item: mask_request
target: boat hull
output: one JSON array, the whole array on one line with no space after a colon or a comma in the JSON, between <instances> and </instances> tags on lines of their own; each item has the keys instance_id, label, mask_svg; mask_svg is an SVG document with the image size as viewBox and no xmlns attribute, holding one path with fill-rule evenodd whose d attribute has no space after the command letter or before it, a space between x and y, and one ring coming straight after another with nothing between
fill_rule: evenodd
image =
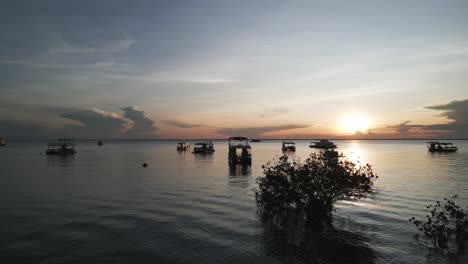
<instances>
[{"instance_id":1,"label":"boat hull","mask_svg":"<svg viewBox=\"0 0 468 264\"><path fill-rule=\"evenodd\" d=\"M78 153L75 150L71 149L69 150L47 150L46 153L48 155L72 155Z\"/></svg>"},{"instance_id":2,"label":"boat hull","mask_svg":"<svg viewBox=\"0 0 468 264\"><path fill-rule=\"evenodd\" d=\"M452 152L452 153L457 151L459 149L444 149L442 150L428 150L429 152L434 153L448 153Z\"/></svg>"}]
</instances>

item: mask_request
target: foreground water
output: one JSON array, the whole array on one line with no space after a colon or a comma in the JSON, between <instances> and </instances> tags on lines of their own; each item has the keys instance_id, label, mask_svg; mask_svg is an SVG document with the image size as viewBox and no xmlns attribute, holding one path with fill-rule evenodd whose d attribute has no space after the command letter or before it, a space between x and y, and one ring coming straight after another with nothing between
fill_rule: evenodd
<instances>
[{"instance_id":1,"label":"foreground water","mask_svg":"<svg viewBox=\"0 0 468 264\"><path fill-rule=\"evenodd\" d=\"M318 252L303 252L285 235L272 230L258 218L253 190L255 179L262 174L261 164L281 155L281 141L267 141L252 143L253 165L245 170L239 168L233 171L228 169L226 141L215 141L215 154L204 156L177 152L173 141L148 141L144 142L104 142L104 147L98 147L96 142L78 142L77 153L74 157L56 157L44 155L44 142L9 142L8 146L0 149L0 263L7 263L342 263L468 263L467 247L457 254L449 254L427 249L425 238L416 236L415 227L407 221L412 216L423 218L427 212L426 205L454 194L459 194L459 204L468 205L468 141L453 141L459 148L459 153L443 154L429 154L423 141L336 141L340 151L353 160L371 164L380 177L376 184L378 194L375 200L363 200L356 203L342 202L337 204L333 222L335 237L320 243ZM305 158L312 152L307 141L296 141L298 157ZM145 162L149 164L146 169L140 165Z\"/></svg>"}]
</instances>

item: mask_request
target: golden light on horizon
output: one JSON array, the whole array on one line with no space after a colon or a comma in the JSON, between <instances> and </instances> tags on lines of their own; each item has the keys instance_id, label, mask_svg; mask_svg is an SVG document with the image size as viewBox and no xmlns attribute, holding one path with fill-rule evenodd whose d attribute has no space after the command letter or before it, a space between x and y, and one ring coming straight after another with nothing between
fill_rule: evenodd
<instances>
[{"instance_id":1,"label":"golden light on horizon","mask_svg":"<svg viewBox=\"0 0 468 264\"><path fill-rule=\"evenodd\" d=\"M351 134L355 133L358 131L363 132L367 131L367 130L369 126L369 121L367 117L362 115L348 115L350 116L343 117L340 122L340 127L343 132Z\"/></svg>"}]
</instances>

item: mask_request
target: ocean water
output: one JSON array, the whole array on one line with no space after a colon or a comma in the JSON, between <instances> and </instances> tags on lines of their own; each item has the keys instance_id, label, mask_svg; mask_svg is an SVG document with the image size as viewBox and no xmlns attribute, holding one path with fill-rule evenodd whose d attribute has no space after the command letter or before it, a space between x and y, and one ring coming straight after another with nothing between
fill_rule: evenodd
<instances>
[{"instance_id":1,"label":"ocean water","mask_svg":"<svg viewBox=\"0 0 468 264\"><path fill-rule=\"evenodd\" d=\"M104 141L104 147L98 147L96 142L77 141L77 154L72 157L44 156L45 142L12 142L0 149L0 263L468 263L468 247L455 254L428 249L428 242L408 220L412 215L422 219L427 213L426 205L454 194L459 194L458 203L468 206L468 141L452 141L460 148L457 153L435 154L427 153L424 141L335 141L339 146L338 150L352 160L371 164L379 177L376 183L378 193L374 200L367 199L356 202L339 202L333 214L334 233L329 239L317 241L317 250L311 252L301 248L285 230L276 230L262 221L257 213L254 195L255 179L262 174L262 165L281 155L281 141L264 141L252 144L253 165L246 168L229 169L227 158L227 141L214 141L216 152L212 155L196 155L189 152L177 152L175 141ZM297 157L306 158L313 150L308 147L308 141L296 140ZM145 162L149 164L147 168L140 166Z\"/></svg>"}]
</instances>

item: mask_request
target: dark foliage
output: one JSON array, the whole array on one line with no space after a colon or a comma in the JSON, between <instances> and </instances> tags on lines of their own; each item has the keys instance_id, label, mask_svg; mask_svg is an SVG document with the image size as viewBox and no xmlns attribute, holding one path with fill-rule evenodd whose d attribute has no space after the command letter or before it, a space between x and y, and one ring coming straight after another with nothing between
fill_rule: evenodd
<instances>
[{"instance_id":1,"label":"dark foliage","mask_svg":"<svg viewBox=\"0 0 468 264\"><path fill-rule=\"evenodd\" d=\"M257 178L258 188L254 190L259 210L268 215L276 215L293 214L304 218L306 222L316 227L321 225L329 219L335 202L339 200L355 200L367 197L374 194L373 183L377 176L372 170L370 165L361 166L348 160L342 156L332 155L326 152L318 154L314 153L303 162L293 158L292 163L287 156L280 157L275 163L269 162L263 166L264 176Z\"/></svg>"},{"instance_id":2,"label":"dark foliage","mask_svg":"<svg viewBox=\"0 0 468 264\"><path fill-rule=\"evenodd\" d=\"M468 216L459 205L455 204L456 195L450 199L444 198L444 202L437 201L435 205L430 205L426 208L432 208L431 214L426 216L426 220L425 222L418 220L413 217L408 220L417 226L418 230L422 231L427 237L431 238L433 244L442 248L447 248L449 241L455 241L460 247L468 238Z\"/></svg>"}]
</instances>

